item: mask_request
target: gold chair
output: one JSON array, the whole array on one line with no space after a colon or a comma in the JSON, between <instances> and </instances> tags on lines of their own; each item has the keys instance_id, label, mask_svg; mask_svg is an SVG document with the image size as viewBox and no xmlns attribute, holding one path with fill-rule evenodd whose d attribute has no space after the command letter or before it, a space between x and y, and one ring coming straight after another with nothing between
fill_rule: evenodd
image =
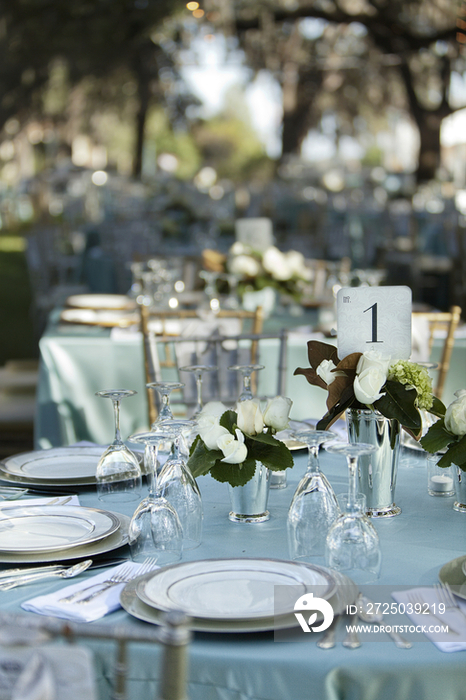
<instances>
[{"instance_id":1,"label":"gold chair","mask_svg":"<svg viewBox=\"0 0 466 700\"><path fill-rule=\"evenodd\" d=\"M192 358L204 354L202 364L206 363L205 353L200 352L215 337L230 341L230 346L240 336L245 326L249 326L249 333L256 337L252 341L248 362L256 363L258 354L258 342L261 337L263 325L263 310L259 306L256 311L236 310L221 310L216 314L213 322L208 322L209 332L203 336L199 327L195 335L187 333L182 324L191 320L202 321L195 310L159 311L141 305L141 330L143 335L145 380L146 384L161 380L167 377L168 370L172 370L170 376L180 382L178 372L180 353L174 348L192 347L191 360L183 364L197 364ZM147 398L149 414L149 424L152 425L158 415L157 396L153 390L147 388ZM229 319L236 322L231 336L214 329L216 322L224 327ZM170 328L169 322L178 321L177 327L171 329L172 333L168 332ZM221 346L221 341L216 341L217 352ZM181 381L186 379L182 376Z\"/></svg>"},{"instance_id":2,"label":"gold chair","mask_svg":"<svg viewBox=\"0 0 466 700\"><path fill-rule=\"evenodd\" d=\"M436 331L442 330L446 333L442 348L441 356L436 369L438 373L434 389L434 394L440 399L442 398L446 377L450 366L451 356L454 344L454 335L461 318L462 308L454 305L450 307L449 312L413 312L413 319L423 319L428 322L429 337L428 340L428 353L430 357Z\"/></svg>"}]
</instances>

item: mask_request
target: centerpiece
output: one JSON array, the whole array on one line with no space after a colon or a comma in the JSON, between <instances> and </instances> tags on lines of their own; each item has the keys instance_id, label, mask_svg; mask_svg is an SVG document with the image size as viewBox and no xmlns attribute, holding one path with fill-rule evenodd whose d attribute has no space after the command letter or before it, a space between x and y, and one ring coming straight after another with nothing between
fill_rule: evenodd
<instances>
[{"instance_id":1,"label":"centerpiece","mask_svg":"<svg viewBox=\"0 0 466 700\"><path fill-rule=\"evenodd\" d=\"M455 392L456 399L447 406L440 402L439 420L434 423L420 440L422 446L428 453L443 453L437 463L439 467L446 468L452 465L456 496L453 508L460 512L466 512L466 389L462 389Z\"/></svg>"},{"instance_id":2,"label":"centerpiece","mask_svg":"<svg viewBox=\"0 0 466 700\"><path fill-rule=\"evenodd\" d=\"M376 350L351 353L340 360L336 346L318 341L308 341L309 368L296 368L294 375L304 375L309 383L328 391L327 412L317 423L317 430L328 430L335 421L346 413L349 441L374 444L377 449L375 454L360 459L359 490L366 495L368 514L374 517L384 517L396 515L402 511L394 504L394 495L400 443L400 428L404 429L417 441L422 435L422 411L427 411L438 417L442 414L442 403L432 394L432 381L426 368L409 360L393 360L384 357Z\"/></svg>"},{"instance_id":3,"label":"centerpiece","mask_svg":"<svg viewBox=\"0 0 466 700\"><path fill-rule=\"evenodd\" d=\"M293 467L293 457L287 446L274 435L287 427L292 401L286 397L278 396L269 400L263 412L260 400L256 398L239 402L235 410L229 410L221 402L211 402L206 405L197 420L199 433L191 446L188 465L194 477L209 474L218 481L228 483L232 507L229 517L234 522L261 522L269 519L267 507L271 471L280 471Z\"/></svg>"}]
</instances>

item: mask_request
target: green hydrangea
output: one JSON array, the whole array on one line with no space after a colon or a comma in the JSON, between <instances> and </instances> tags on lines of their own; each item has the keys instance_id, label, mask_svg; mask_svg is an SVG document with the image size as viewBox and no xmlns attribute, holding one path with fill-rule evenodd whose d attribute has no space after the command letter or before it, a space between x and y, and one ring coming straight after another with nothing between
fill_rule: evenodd
<instances>
[{"instance_id":1,"label":"green hydrangea","mask_svg":"<svg viewBox=\"0 0 466 700\"><path fill-rule=\"evenodd\" d=\"M426 368L419 365L408 360L399 360L389 367L388 379L393 380L406 385L413 386L416 390L418 395L417 400L417 404L419 409L429 410L433 406L432 380Z\"/></svg>"}]
</instances>

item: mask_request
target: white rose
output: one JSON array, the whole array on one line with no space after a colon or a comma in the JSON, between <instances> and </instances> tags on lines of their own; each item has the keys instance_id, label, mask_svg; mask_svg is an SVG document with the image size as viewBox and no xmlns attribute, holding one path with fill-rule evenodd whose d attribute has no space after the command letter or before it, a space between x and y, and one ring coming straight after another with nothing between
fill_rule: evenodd
<instances>
[{"instance_id":1,"label":"white rose","mask_svg":"<svg viewBox=\"0 0 466 700\"><path fill-rule=\"evenodd\" d=\"M361 403L368 405L372 404L382 396L380 390L385 383L386 379L386 374L377 367L369 367L356 376L354 382L354 391L356 399Z\"/></svg>"},{"instance_id":2,"label":"white rose","mask_svg":"<svg viewBox=\"0 0 466 700\"><path fill-rule=\"evenodd\" d=\"M293 275L292 269L288 262L286 256L277 248L271 245L264 253L262 261L262 264L265 270L271 274L273 278L279 281L288 281Z\"/></svg>"},{"instance_id":3,"label":"white rose","mask_svg":"<svg viewBox=\"0 0 466 700\"><path fill-rule=\"evenodd\" d=\"M390 359L383 356L380 352L373 350L368 350L360 358L355 372L359 375L368 368L376 368L387 376L390 363Z\"/></svg>"},{"instance_id":4,"label":"white rose","mask_svg":"<svg viewBox=\"0 0 466 700\"><path fill-rule=\"evenodd\" d=\"M451 403L448 407L445 414L444 423L447 430L453 434L461 436L466 434L466 390L460 390L454 393L458 398Z\"/></svg>"},{"instance_id":5,"label":"white rose","mask_svg":"<svg viewBox=\"0 0 466 700\"><path fill-rule=\"evenodd\" d=\"M230 433L221 437L218 442L218 446L225 456L221 461L230 464L240 464L247 458L247 448L244 442L244 436L239 429L236 429L236 438Z\"/></svg>"},{"instance_id":6,"label":"white rose","mask_svg":"<svg viewBox=\"0 0 466 700\"><path fill-rule=\"evenodd\" d=\"M198 419L199 434L207 448L213 450L219 449L218 444L218 439L226 434L230 434L228 430L219 424L218 419L214 416L203 416Z\"/></svg>"},{"instance_id":7,"label":"white rose","mask_svg":"<svg viewBox=\"0 0 466 700\"><path fill-rule=\"evenodd\" d=\"M328 385L330 385L334 381L337 376L345 376L345 372L341 371L335 372L332 371L337 368L332 360L323 360L319 365L316 370L317 375Z\"/></svg>"},{"instance_id":8,"label":"white rose","mask_svg":"<svg viewBox=\"0 0 466 700\"><path fill-rule=\"evenodd\" d=\"M312 276L312 271L307 267L305 263L305 259L303 254L297 251L290 251L286 253L286 259L288 267L291 271L292 275L305 280L310 280Z\"/></svg>"},{"instance_id":9,"label":"white rose","mask_svg":"<svg viewBox=\"0 0 466 700\"><path fill-rule=\"evenodd\" d=\"M198 417L198 422L200 418L206 416L213 416L219 418L228 410L226 406L221 402L219 401L211 401L206 404L203 408Z\"/></svg>"},{"instance_id":10,"label":"white rose","mask_svg":"<svg viewBox=\"0 0 466 700\"><path fill-rule=\"evenodd\" d=\"M259 262L254 258L250 256L241 254L235 257L229 262L229 271L233 274L240 276L255 277L260 273L261 268Z\"/></svg>"},{"instance_id":11,"label":"white rose","mask_svg":"<svg viewBox=\"0 0 466 700\"><path fill-rule=\"evenodd\" d=\"M269 399L263 415L263 419L266 426L273 428L278 431L285 429L288 425L289 415L291 408L293 402L288 397L278 396L272 399Z\"/></svg>"},{"instance_id":12,"label":"white rose","mask_svg":"<svg viewBox=\"0 0 466 700\"><path fill-rule=\"evenodd\" d=\"M260 400L256 398L249 400L239 402L237 406L237 424L239 429L248 435L255 435L261 433L264 427L264 421L260 406Z\"/></svg>"},{"instance_id":13,"label":"white rose","mask_svg":"<svg viewBox=\"0 0 466 700\"><path fill-rule=\"evenodd\" d=\"M231 247L229 253L234 256L239 256L237 255L245 254L248 252L248 248L240 241L236 241Z\"/></svg>"}]
</instances>

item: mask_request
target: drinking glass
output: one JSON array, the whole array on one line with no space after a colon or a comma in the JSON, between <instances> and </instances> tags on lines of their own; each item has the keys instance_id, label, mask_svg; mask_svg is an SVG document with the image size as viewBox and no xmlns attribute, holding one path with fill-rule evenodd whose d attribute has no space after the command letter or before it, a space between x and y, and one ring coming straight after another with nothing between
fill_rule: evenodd
<instances>
[{"instance_id":1,"label":"drinking glass","mask_svg":"<svg viewBox=\"0 0 466 700\"><path fill-rule=\"evenodd\" d=\"M235 365L228 367L229 370L234 371L241 373L242 377L243 384L242 391L238 399L238 402L249 400L254 398L251 387L251 376L253 372L264 369L264 366L259 364L251 364L249 365Z\"/></svg>"},{"instance_id":2,"label":"drinking glass","mask_svg":"<svg viewBox=\"0 0 466 700\"><path fill-rule=\"evenodd\" d=\"M205 289L204 287L205 300L198 306L197 313L200 318L204 320L214 319L220 310L220 302L217 287L217 282L221 273L214 271L209 271L203 270L199 272L199 277L205 281Z\"/></svg>"},{"instance_id":3,"label":"drinking glass","mask_svg":"<svg viewBox=\"0 0 466 700\"><path fill-rule=\"evenodd\" d=\"M381 554L378 534L374 526L365 513L366 504L364 495L357 493L357 474L358 460L361 455L366 455L375 451L375 446L367 443L340 443L326 446L327 450L333 453L346 455L349 475L348 488L348 493L341 496L342 505L344 512L338 517L329 530L326 542L326 563L330 567L343 572L359 584L375 581L380 576Z\"/></svg>"},{"instance_id":4,"label":"drinking glass","mask_svg":"<svg viewBox=\"0 0 466 700\"><path fill-rule=\"evenodd\" d=\"M129 544L133 561L142 562L148 557L154 557L158 565L163 565L171 563L180 559L182 555L183 539L182 525L175 509L166 498L161 495L158 489L157 478L157 451L159 445L173 438L173 432L160 427L155 431L130 435L130 441L147 445L150 462L149 487L148 496L142 500L134 512L129 525Z\"/></svg>"},{"instance_id":5,"label":"drinking glass","mask_svg":"<svg viewBox=\"0 0 466 700\"><path fill-rule=\"evenodd\" d=\"M104 501L129 502L140 498L142 485L141 471L137 457L121 440L120 427L120 403L122 399L137 394L135 390L119 389L96 391L96 396L111 399L114 407L115 437L113 442L102 455L97 465L96 474L96 489L99 500Z\"/></svg>"},{"instance_id":6,"label":"drinking glass","mask_svg":"<svg viewBox=\"0 0 466 700\"><path fill-rule=\"evenodd\" d=\"M197 398L197 403L195 407L194 411L191 417L194 418L198 416L201 412L203 408L202 389L203 377L203 373L211 371L216 371L219 367L212 365L191 365L187 366L181 367L178 370L183 371L191 372L195 375Z\"/></svg>"},{"instance_id":7,"label":"drinking glass","mask_svg":"<svg viewBox=\"0 0 466 700\"><path fill-rule=\"evenodd\" d=\"M202 536L203 512L202 498L197 484L186 463L181 447L184 442L183 433L191 431L196 424L192 421L180 420L173 420L164 422L163 430L173 431L173 450L172 454L162 467L158 476L158 489L160 494L168 500L175 509L179 517L183 531L183 549L194 549L200 545Z\"/></svg>"},{"instance_id":8,"label":"drinking glass","mask_svg":"<svg viewBox=\"0 0 466 700\"><path fill-rule=\"evenodd\" d=\"M339 514L339 506L333 489L325 475L320 470L318 454L320 446L330 440L335 440L336 436L332 431L326 431L314 430L309 428L292 432L294 438L307 445L308 449L308 465L307 470L297 487L289 508L287 520L287 529L289 553L291 559L297 559L306 560L312 557L324 558L326 537L328 530Z\"/></svg>"},{"instance_id":9,"label":"drinking glass","mask_svg":"<svg viewBox=\"0 0 466 700\"><path fill-rule=\"evenodd\" d=\"M153 389L157 391L160 397L161 405L160 410L156 419L152 425L151 430L156 429L160 424L166 420L173 420L174 417L170 405L170 398L171 392L177 389L181 389L185 384L179 382L159 381L157 382L147 383L145 388Z\"/></svg>"}]
</instances>

